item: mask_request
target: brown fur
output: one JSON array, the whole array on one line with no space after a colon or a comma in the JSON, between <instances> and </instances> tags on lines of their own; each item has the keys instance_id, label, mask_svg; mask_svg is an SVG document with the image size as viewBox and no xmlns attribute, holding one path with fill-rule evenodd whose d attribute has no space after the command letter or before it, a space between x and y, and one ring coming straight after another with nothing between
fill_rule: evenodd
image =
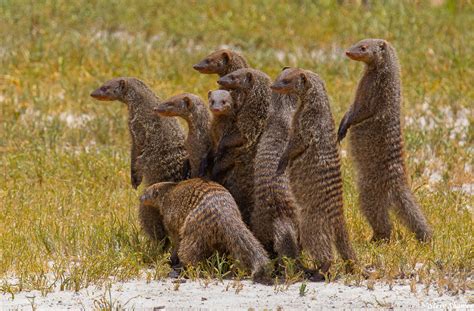
<instances>
[{"instance_id":1,"label":"brown fur","mask_svg":"<svg viewBox=\"0 0 474 311\"><path fill-rule=\"evenodd\" d=\"M417 238L422 241L428 241L432 236L432 230L428 224L408 185L406 169L404 162L404 152L402 132L400 123L401 95L400 67L395 50L387 41L379 39L367 39L359 42L346 52L349 57L358 61L363 61L366 65L365 72L358 86L354 102L341 122L338 133L338 139L342 140L347 131L351 127L349 139L351 154L356 166L358 178L357 182L360 194L359 199L361 208L374 231L373 240L390 239L392 227L389 217L389 209L392 205L408 228L415 233Z\"/></svg>"},{"instance_id":2,"label":"brown fur","mask_svg":"<svg viewBox=\"0 0 474 311\"><path fill-rule=\"evenodd\" d=\"M256 237L264 246L270 254L276 253L280 256L295 258L299 255L297 235L298 229L296 216L297 208L296 202L291 191L287 174L280 175L276 173L279 161L288 142L291 120L296 104L296 97L291 95L273 93L267 125L258 145L255 161L255 207L251 216L251 229ZM286 73L285 69L278 78L283 77Z\"/></svg>"},{"instance_id":3,"label":"brown fur","mask_svg":"<svg viewBox=\"0 0 474 311\"><path fill-rule=\"evenodd\" d=\"M295 68L286 70L287 74L274 82L271 89L284 94L295 94L298 98L299 102L293 118L289 141L280 161L278 171L283 172L286 166L289 166L291 188L300 207L299 218L299 237L302 249L307 251L322 273L327 272L333 260L332 246L333 242L344 260L356 261L356 257L350 243L343 211L343 196L339 154L336 144L336 136L334 123L329 105L329 101L324 84L319 76L309 71ZM320 275L315 275L315 280L320 279Z\"/></svg>"},{"instance_id":4,"label":"brown fur","mask_svg":"<svg viewBox=\"0 0 474 311\"><path fill-rule=\"evenodd\" d=\"M183 166L186 156L184 145L184 133L175 119L153 117L151 113L154 106L159 104L160 100L143 82L135 78L117 78L108 81L91 93L92 97L99 100L110 101L118 100L128 105L129 117L129 128L131 139L131 175L132 187L137 188L143 182L148 185L164 181L179 181L185 179ZM160 240L165 237L161 216L157 211L141 205L139 211L139 218L145 232L153 239Z\"/></svg>"},{"instance_id":5,"label":"brown fur","mask_svg":"<svg viewBox=\"0 0 474 311\"><path fill-rule=\"evenodd\" d=\"M219 143L218 151L229 150L231 152L217 152L215 159L215 163L213 171L213 176L226 176L216 180L224 185L231 192L238 204L245 222L249 224L251 215L254 205L254 192L255 188L254 171L254 163L259 139L265 128L271 99L270 80L267 75L257 70L245 68L233 72L219 79L218 83L226 89L231 90L232 99L237 110L234 123L241 135L241 146L237 147L230 147L235 145L235 136L226 136L222 137ZM227 165L228 161L233 161L235 165L230 171L226 172ZM233 158L229 160L229 155Z\"/></svg>"},{"instance_id":6,"label":"brown fur","mask_svg":"<svg viewBox=\"0 0 474 311\"><path fill-rule=\"evenodd\" d=\"M216 251L229 254L246 267L251 269L253 277L259 280L269 275L270 262L263 247L243 223L239 210L231 194L222 186L214 182L204 180L199 178L195 178L177 183L169 182L155 184L149 187L141 197L142 204L157 208L162 215L165 227L182 263L186 265L194 265L206 259Z\"/></svg>"},{"instance_id":7,"label":"brown fur","mask_svg":"<svg viewBox=\"0 0 474 311\"><path fill-rule=\"evenodd\" d=\"M211 137L209 132L210 120L210 115L203 101L197 96L193 94L186 93L174 96L154 108L156 114L166 117L181 117L187 122L189 131L187 138L184 144L189 157L190 168L191 172L191 178L204 176L205 170L200 166L212 147Z\"/></svg>"},{"instance_id":8,"label":"brown fur","mask_svg":"<svg viewBox=\"0 0 474 311\"><path fill-rule=\"evenodd\" d=\"M206 74L217 74L222 77L236 70L243 68L248 68L247 62L243 56L236 52L231 50L226 49L222 49L212 53L202 60L193 66L193 68L201 73Z\"/></svg>"},{"instance_id":9,"label":"brown fur","mask_svg":"<svg viewBox=\"0 0 474 311\"><path fill-rule=\"evenodd\" d=\"M208 92L209 107L213 115L213 118L211 124L211 135L213 142L212 154L207 159L207 165L211 166L209 162L213 164L215 154L226 154L226 157L221 157L219 163L220 171L224 173L229 171L236 165L234 160L238 153L236 149L243 145L244 141L240 132L235 123L236 117L236 109L234 102L230 93L225 90L217 90ZM213 179L222 181L225 175L216 174ZM223 137L226 137L226 144L219 144ZM220 146L221 150L217 150Z\"/></svg>"}]
</instances>

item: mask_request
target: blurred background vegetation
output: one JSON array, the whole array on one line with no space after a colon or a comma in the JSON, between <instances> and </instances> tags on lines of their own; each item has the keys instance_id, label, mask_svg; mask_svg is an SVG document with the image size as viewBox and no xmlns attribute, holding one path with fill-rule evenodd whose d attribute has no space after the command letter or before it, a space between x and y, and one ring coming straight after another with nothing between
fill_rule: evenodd
<instances>
[{"instance_id":1,"label":"blurred background vegetation","mask_svg":"<svg viewBox=\"0 0 474 311\"><path fill-rule=\"evenodd\" d=\"M473 267L473 146L474 8L472 1L369 1L368 7L356 1L141 1L21 1L1 0L0 8L0 291L10 292L27 288L49 289L54 285L76 289L113 277L124 279L145 274L150 279L167 275L166 252L148 242L139 229L136 214L138 192L131 189L129 178L129 144L126 107L122 103L93 101L89 96L91 91L110 78L120 76L137 76L148 84L163 98L185 91L205 96L208 90L216 88L216 76L199 75L191 66L212 51L225 46L243 52L252 66L274 77L285 66L297 66L317 72L326 82L337 124L350 103L363 66L344 57L344 50L360 39L374 37L388 39L397 49L401 63L404 92L405 136L407 160L414 190L436 231L434 241L429 245L420 245L402 226L396 225L393 243L382 245L368 244L371 233L358 208L351 163L342 144L346 212L352 237L362 263L375 269L378 276L389 280L417 270L418 282L436 282L443 287L455 283L461 289ZM214 277L211 261L202 271Z\"/></svg>"}]
</instances>

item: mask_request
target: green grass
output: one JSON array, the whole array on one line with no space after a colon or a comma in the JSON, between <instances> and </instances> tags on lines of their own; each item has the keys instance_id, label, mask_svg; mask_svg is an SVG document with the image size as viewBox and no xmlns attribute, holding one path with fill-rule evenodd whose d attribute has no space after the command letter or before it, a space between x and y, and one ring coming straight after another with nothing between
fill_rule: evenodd
<instances>
[{"instance_id":1,"label":"green grass","mask_svg":"<svg viewBox=\"0 0 474 311\"><path fill-rule=\"evenodd\" d=\"M351 160L344 158L343 167L346 215L353 242L362 264L376 270L370 277L390 282L399 277L411 278L425 285L437 284L441 290L460 291L471 285L466 280L473 269L474 245L473 196L454 189L472 181L473 152L474 52L474 7L471 1L445 1L441 6L433 6L427 1L374 1L370 11L352 3L341 6L332 1L295 1L290 4L274 1L245 2L179 1L172 5L167 1L146 0L133 3L126 1L6 1L0 1L0 203L0 292L13 293L22 289L39 289L46 293L54 286L76 290L88 285L106 282L111 275L118 281L140 276L152 280L166 276L169 269L166 264L168 253L148 241L139 228L137 220L137 199L140 192L131 188L129 178L129 144L126 107L119 103L103 103L91 100L89 93L104 81L117 76L137 76L144 80L163 98L185 91L205 96L208 90L216 88L215 76L199 75L190 67L210 52L225 44L242 51L253 66L275 77L283 65L299 66L319 73L326 81L336 122L340 120L351 101L363 65L344 58L343 50L364 37L382 37L393 43L399 54L404 85L405 145L413 189L435 231L433 243L422 246L396 221L392 243L377 245L369 243L371 232L358 207ZM187 272L190 277L221 278L230 274L239 278L244 274L224 258L217 257ZM344 276L347 283L360 283L361 275ZM429 182L430 175L438 170L440 177L437 183ZM297 279L289 262L286 270L290 280ZM342 274L342 265L337 261L333 270ZM468 125L457 122L463 114L467 116ZM422 263L421 269L414 273L416 263ZM432 126L422 127L422 118Z\"/></svg>"}]
</instances>

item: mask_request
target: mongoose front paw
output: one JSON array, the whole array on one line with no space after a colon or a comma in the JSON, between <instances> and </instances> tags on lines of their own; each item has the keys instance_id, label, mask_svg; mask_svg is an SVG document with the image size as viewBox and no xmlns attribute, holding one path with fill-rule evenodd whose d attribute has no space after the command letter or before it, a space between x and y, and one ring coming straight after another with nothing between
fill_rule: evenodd
<instances>
[{"instance_id":1,"label":"mongoose front paw","mask_svg":"<svg viewBox=\"0 0 474 311\"><path fill-rule=\"evenodd\" d=\"M285 171L287 166L288 166L288 160L286 159L281 159L279 163L276 171L276 175L278 176L282 175Z\"/></svg>"}]
</instances>

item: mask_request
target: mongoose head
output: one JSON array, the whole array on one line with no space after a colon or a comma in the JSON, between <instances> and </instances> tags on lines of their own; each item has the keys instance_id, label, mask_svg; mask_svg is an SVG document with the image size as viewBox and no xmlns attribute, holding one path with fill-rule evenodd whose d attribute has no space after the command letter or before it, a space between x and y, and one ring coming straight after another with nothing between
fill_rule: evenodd
<instances>
[{"instance_id":1,"label":"mongoose head","mask_svg":"<svg viewBox=\"0 0 474 311\"><path fill-rule=\"evenodd\" d=\"M352 59L357 61L361 61L369 65L376 64L382 62L391 47L388 42L382 39L365 39L358 42L345 52L348 57Z\"/></svg>"},{"instance_id":2,"label":"mongoose head","mask_svg":"<svg viewBox=\"0 0 474 311\"><path fill-rule=\"evenodd\" d=\"M242 56L235 52L227 49L222 49L212 53L192 67L200 73L207 74L218 74L222 76L226 74L231 71L239 68L229 68L237 66L241 68L247 67L247 64L245 60ZM233 66L229 65L233 62Z\"/></svg>"},{"instance_id":3,"label":"mongoose head","mask_svg":"<svg viewBox=\"0 0 474 311\"><path fill-rule=\"evenodd\" d=\"M145 206L155 206L157 207L163 204L164 200L169 193L172 188L178 183L174 182L161 182L152 185L148 187L140 197L140 202Z\"/></svg>"},{"instance_id":4,"label":"mongoose head","mask_svg":"<svg viewBox=\"0 0 474 311\"><path fill-rule=\"evenodd\" d=\"M233 107L233 100L230 93L224 90L217 90L213 91L209 91L208 93L209 107L211 111L214 115L226 115L231 114Z\"/></svg>"},{"instance_id":5,"label":"mongoose head","mask_svg":"<svg viewBox=\"0 0 474 311\"><path fill-rule=\"evenodd\" d=\"M127 88L128 82L126 78L117 78L110 80L106 82L100 87L91 93L90 96L97 100L104 101L114 101L116 100L123 101Z\"/></svg>"},{"instance_id":6,"label":"mongoose head","mask_svg":"<svg viewBox=\"0 0 474 311\"><path fill-rule=\"evenodd\" d=\"M154 113L162 116L171 117L181 117L187 119L196 111L200 109L204 109L204 105L199 97L193 94L188 93L184 93L172 97L166 100L157 106L153 108Z\"/></svg>"},{"instance_id":7,"label":"mongoose head","mask_svg":"<svg viewBox=\"0 0 474 311\"><path fill-rule=\"evenodd\" d=\"M246 89L251 88L255 84L257 79L259 78L253 69L243 68L232 72L220 78L217 83L223 87L228 90L241 89Z\"/></svg>"},{"instance_id":8,"label":"mongoose head","mask_svg":"<svg viewBox=\"0 0 474 311\"><path fill-rule=\"evenodd\" d=\"M300 68L296 68L284 67L281 73L270 87L275 92L282 94L297 94L304 93L310 85L308 82L308 77L306 71Z\"/></svg>"}]
</instances>

